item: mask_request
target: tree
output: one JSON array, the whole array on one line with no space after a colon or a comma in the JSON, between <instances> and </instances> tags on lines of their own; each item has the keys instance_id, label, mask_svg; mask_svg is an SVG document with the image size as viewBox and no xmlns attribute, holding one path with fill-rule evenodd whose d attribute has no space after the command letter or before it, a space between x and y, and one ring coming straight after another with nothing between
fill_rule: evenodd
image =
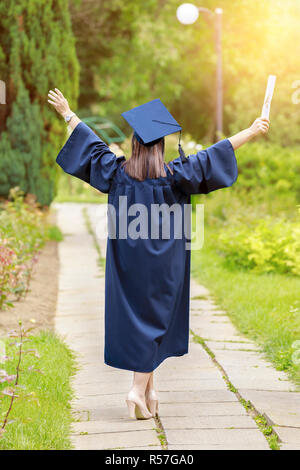
<instances>
[{"instance_id":1,"label":"tree","mask_svg":"<svg viewBox=\"0 0 300 470\"><path fill-rule=\"evenodd\" d=\"M132 0L80 0L71 10L79 58L82 70L81 81L80 109L111 118L129 132L120 116L122 111L151 99L160 97L188 133L198 140L212 141L215 123L215 74L216 60L214 46L214 24L208 16L202 13L194 25L184 26L176 20L176 9L183 0L149 0L143 3ZM299 126L300 122L300 110L291 99L295 90L291 87L300 78L298 73L300 4L297 0L203 0L200 5L214 10L217 6L223 8L224 119L225 136L246 126L261 113L268 74L276 74L278 78L271 112L272 128L266 139L287 145L300 144Z\"/></svg>"},{"instance_id":2,"label":"tree","mask_svg":"<svg viewBox=\"0 0 300 470\"><path fill-rule=\"evenodd\" d=\"M64 128L58 120L58 116L54 114L47 101L47 93L50 88L58 87L68 91L68 97L73 108L75 107L78 93L78 85L79 67L75 51L75 45L68 8L68 3L64 0L17 0L13 2L3 0L0 4L0 77L6 84L6 105L0 105L0 195L5 197L12 186L18 186L26 193L34 193L41 204L46 205L50 203L55 193L56 179L55 157L64 140Z\"/></svg>"},{"instance_id":3,"label":"tree","mask_svg":"<svg viewBox=\"0 0 300 470\"><path fill-rule=\"evenodd\" d=\"M175 115L188 125L189 131L204 135L213 129L213 108L214 88L207 92L207 82L211 81L210 72L214 64L210 56L213 55L213 41L211 37L211 31L207 25L196 25L198 43L195 39L192 28L186 28L179 24L175 15L179 0L149 0L145 2L136 2L136 0L104 0L97 2L90 0L81 0L71 7L73 29L77 42L78 57L81 65L81 82L79 103L82 112L93 112L112 119L124 129L129 130L119 114L123 111L159 96ZM198 48L203 44L204 54L197 54ZM203 95L202 101L195 99L195 95ZM197 71L206 68L206 74ZM207 113L204 118L204 107Z\"/></svg>"}]
</instances>

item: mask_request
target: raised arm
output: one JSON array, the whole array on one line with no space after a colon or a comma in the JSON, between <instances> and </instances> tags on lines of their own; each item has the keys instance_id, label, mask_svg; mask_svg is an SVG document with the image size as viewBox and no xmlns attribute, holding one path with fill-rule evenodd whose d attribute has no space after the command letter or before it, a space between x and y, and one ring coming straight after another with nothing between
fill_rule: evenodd
<instances>
[{"instance_id":1,"label":"raised arm","mask_svg":"<svg viewBox=\"0 0 300 470\"><path fill-rule=\"evenodd\" d=\"M231 143L234 150L238 149L240 147L255 137L261 134L266 134L269 129L269 120L264 118L257 118L254 122L249 128L244 130L233 136L228 139Z\"/></svg>"},{"instance_id":2,"label":"raised arm","mask_svg":"<svg viewBox=\"0 0 300 470\"><path fill-rule=\"evenodd\" d=\"M73 131L57 156L56 161L65 172L78 178L88 183L95 188L105 193L109 192L118 167L125 160L124 156L118 157L113 153L105 142L101 140L99 136L73 113L71 111L67 101L59 90L55 87L55 92L50 90L48 95L49 97L48 101L63 117L72 115L71 119L67 121Z\"/></svg>"},{"instance_id":3,"label":"raised arm","mask_svg":"<svg viewBox=\"0 0 300 470\"><path fill-rule=\"evenodd\" d=\"M59 89L55 88L55 91L50 90L48 94L49 99L48 100L48 101L62 117L71 116L72 116L68 124L72 129L73 131L75 128L81 121L76 114L71 111L67 100L64 96Z\"/></svg>"}]
</instances>

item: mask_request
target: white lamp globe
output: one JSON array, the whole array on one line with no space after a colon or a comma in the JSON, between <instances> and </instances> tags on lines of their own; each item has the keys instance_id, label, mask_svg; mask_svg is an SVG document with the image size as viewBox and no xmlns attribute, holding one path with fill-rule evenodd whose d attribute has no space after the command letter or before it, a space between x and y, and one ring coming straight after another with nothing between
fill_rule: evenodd
<instances>
[{"instance_id":1,"label":"white lamp globe","mask_svg":"<svg viewBox=\"0 0 300 470\"><path fill-rule=\"evenodd\" d=\"M178 20L183 24L187 25L195 23L199 16L199 12L198 8L194 5L190 3L184 3L178 7L176 14Z\"/></svg>"}]
</instances>

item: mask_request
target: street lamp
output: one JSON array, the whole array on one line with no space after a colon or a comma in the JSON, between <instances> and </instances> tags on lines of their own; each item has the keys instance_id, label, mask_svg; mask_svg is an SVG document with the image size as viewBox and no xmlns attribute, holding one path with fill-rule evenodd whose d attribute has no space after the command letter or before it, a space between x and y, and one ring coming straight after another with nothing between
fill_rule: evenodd
<instances>
[{"instance_id":1,"label":"street lamp","mask_svg":"<svg viewBox=\"0 0 300 470\"><path fill-rule=\"evenodd\" d=\"M222 17L223 11L221 8L217 8L213 11L204 7L198 7L190 3L184 3L178 7L176 14L178 19L182 24L187 25L195 23L197 21L200 12L208 15L214 18L215 26L215 42L217 59L216 76L216 136L217 140L221 140L223 133L223 82L222 59Z\"/></svg>"}]
</instances>

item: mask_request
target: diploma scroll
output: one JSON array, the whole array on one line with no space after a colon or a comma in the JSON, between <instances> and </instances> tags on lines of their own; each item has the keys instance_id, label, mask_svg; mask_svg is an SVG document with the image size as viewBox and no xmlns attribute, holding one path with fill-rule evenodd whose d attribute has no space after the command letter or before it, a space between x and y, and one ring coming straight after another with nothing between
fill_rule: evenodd
<instances>
[{"instance_id":1,"label":"diploma scroll","mask_svg":"<svg viewBox=\"0 0 300 470\"><path fill-rule=\"evenodd\" d=\"M272 75L270 75L268 79L264 103L262 111L261 117L269 119L270 113L271 103L274 91L276 79L276 76Z\"/></svg>"}]
</instances>

